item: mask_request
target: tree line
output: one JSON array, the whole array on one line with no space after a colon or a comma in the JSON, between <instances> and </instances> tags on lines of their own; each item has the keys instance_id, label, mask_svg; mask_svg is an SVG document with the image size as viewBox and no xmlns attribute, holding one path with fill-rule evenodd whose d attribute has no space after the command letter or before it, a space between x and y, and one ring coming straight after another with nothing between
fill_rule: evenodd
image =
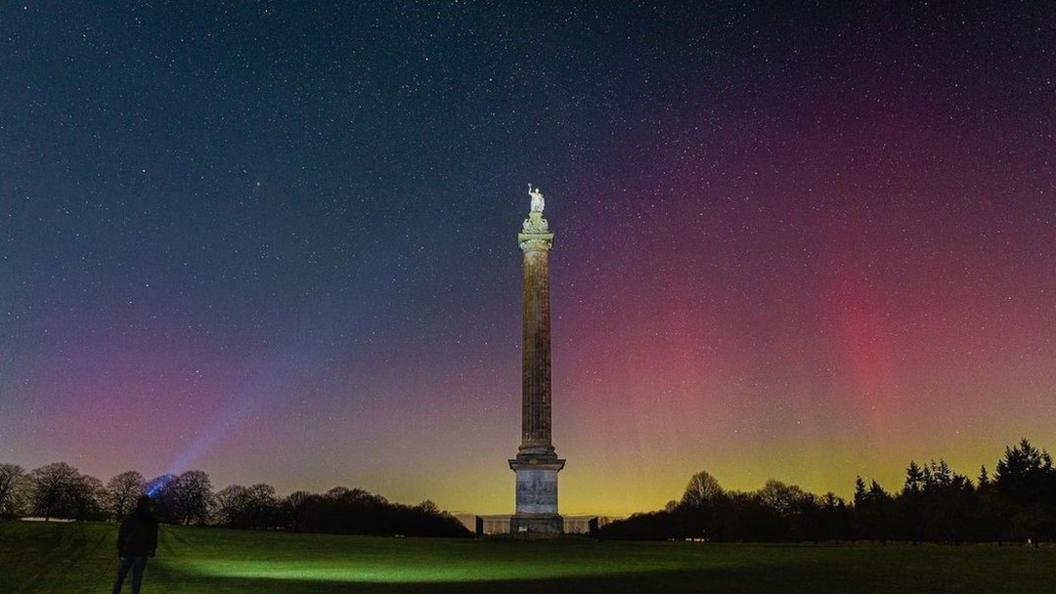
<instances>
[{"instance_id":1,"label":"tree line","mask_svg":"<svg viewBox=\"0 0 1056 594\"><path fill-rule=\"evenodd\" d=\"M1025 440L1007 448L992 474L983 466L975 480L952 471L946 462L909 463L901 490L890 492L876 482L856 478L853 499L849 502L831 492L821 496L806 492L797 486L770 479L758 492L725 491L713 476L703 471L692 477L681 499L669 502L664 510L638 514L604 526L597 535L602 538L647 540L688 539L711 541L851 541L855 540L925 542L1025 542L1056 541L1056 472L1050 454Z\"/></svg>"},{"instance_id":2,"label":"tree line","mask_svg":"<svg viewBox=\"0 0 1056 594\"><path fill-rule=\"evenodd\" d=\"M470 536L468 530L454 517L427 500L414 506L390 502L383 497L360 489L337 487L321 494L298 491L282 498L271 485L264 484L246 486L232 485L215 492L209 476L204 471L192 470L178 475L166 474L147 481L138 471L122 472L105 483L96 478L82 473L68 464L60 462L46 465L28 472L16 464L0 464L0 518L38 517L47 520L56 519L118 521L130 513L140 495L147 494L153 499L155 513L161 521L174 524L220 526L233 528L352 534L426 536Z\"/></svg>"}]
</instances>

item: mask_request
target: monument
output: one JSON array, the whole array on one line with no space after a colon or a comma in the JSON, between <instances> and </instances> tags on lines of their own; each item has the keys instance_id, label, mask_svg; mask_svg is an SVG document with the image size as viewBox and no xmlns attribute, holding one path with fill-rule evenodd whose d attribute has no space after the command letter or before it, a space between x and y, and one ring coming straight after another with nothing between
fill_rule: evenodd
<instances>
[{"instance_id":1,"label":"monument","mask_svg":"<svg viewBox=\"0 0 1056 594\"><path fill-rule=\"evenodd\" d=\"M529 216L524 222L517 239L524 255L522 383L522 435L516 458L508 460L510 467L516 474L516 510L510 521L510 531L516 535L559 535L563 533L563 519L558 513L557 473L564 467L565 460L558 458L551 440L551 411L550 303L548 258L554 237L543 214L545 204L543 194L529 184L531 203Z\"/></svg>"}]
</instances>

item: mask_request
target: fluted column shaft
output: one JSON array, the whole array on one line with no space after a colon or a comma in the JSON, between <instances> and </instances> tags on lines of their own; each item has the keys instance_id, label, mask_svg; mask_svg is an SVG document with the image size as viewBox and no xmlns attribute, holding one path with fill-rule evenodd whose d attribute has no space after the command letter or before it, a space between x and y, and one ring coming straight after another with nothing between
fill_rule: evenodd
<instances>
[{"instance_id":1,"label":"fluted column shaft","mask_svg":"<svg viewBox=\"0 0 1056 594\"><path fill-rule=\"evenodd\" d=\"M549 242L531 241L524 248L523 328L522 377L522 439L521 450L532 450L543 455L553 453L551 438L551 376L549 272L548 268Z\"/></svg>"}]
</instances>

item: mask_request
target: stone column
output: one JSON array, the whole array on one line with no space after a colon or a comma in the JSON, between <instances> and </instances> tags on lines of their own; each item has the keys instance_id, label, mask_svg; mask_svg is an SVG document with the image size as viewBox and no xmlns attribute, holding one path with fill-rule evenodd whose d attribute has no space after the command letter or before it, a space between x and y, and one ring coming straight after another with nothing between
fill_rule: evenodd
<instances>
[{"instance_id":1,"label":"stone column","mask_svg":"<svg viewBox=\"0 0 1056 594\"><path fill-rule=\"evenodd\" d=\"M548 256L552 245L552 234L520 234L520 244L524 254L522 370L522 440L518 453L524 453L554 456L554 449L551 442L551 369L550 346L550 314Z\"/></svg>"},{"instance_id":2,"label":"stone column","mask_svg":"<svg viewBox=\"0 0 1056 594\"><path fill-rule=\"evenodd\" d=\"M566 460L558 459L551 438L551 412L550 312L548 259L553 237L542 214L542 195L536 190L533 194L532 210L523 225L523 232L517 236L524 255L522 385L522 435L517 457L508 461L516 476L516 513L511 519L511 530L514 534L535 535L554 535L563 533L563 519L558 515L557 494L557 474L563 467Z\"/></svg>"}]
</instances>

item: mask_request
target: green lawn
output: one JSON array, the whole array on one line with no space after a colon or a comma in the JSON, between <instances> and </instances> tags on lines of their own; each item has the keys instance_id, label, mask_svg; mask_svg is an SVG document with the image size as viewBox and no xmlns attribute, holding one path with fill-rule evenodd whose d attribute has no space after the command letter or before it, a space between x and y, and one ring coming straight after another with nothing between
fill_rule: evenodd
<instances>
[{"instance_id":1,"label":"green lawn","mask_svg":"<svg viewBox=\"0 0 1056 594\"><path fill-rule=\"evenodd\" d=\"M608 594L648 592L857 592L981 592L1052 592L1056 575L1056 549L1013 546L853 545L846 546L595 542L583 539L534 542L359 537L255 532L162 526L158 556L148 565L144 592L177 594L402 592L596 592ZM39 524L0 522L0 593L107 593L115 567L114 526L102 524Z\"/></svg>"}]
</instances>

